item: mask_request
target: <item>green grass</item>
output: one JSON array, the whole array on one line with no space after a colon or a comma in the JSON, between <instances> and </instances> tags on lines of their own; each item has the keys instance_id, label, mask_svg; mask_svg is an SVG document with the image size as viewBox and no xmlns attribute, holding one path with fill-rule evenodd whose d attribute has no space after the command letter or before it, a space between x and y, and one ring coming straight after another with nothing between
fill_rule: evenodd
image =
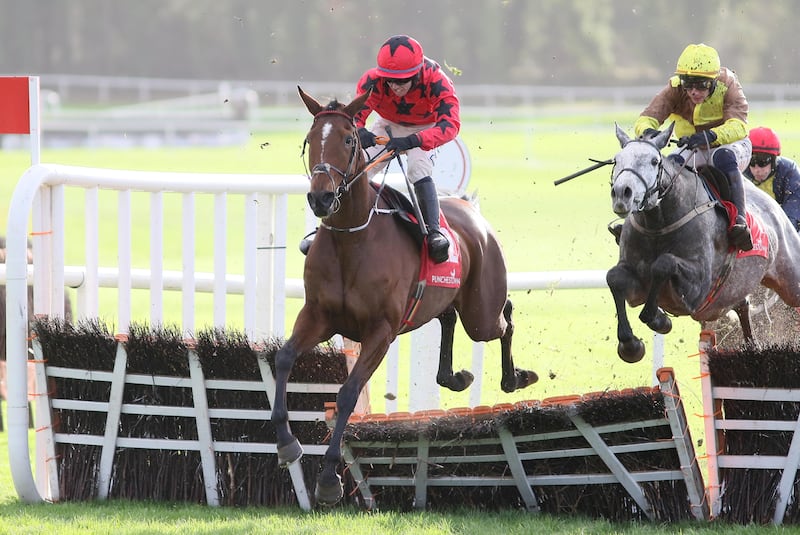
<instances>
[{"instance_id":1,"label":"green grass","mask_svg":"<svg viewBox=\"0 0 800 535\"><path fill-rule=\"evenodd\" d=\"M8 463L3 461L0 465L0 534L113 535L257 534L394 535L428 535L498 533L513 535L544 534L687 534L761 534L791 531L774 527L736 526L720 523L683 522L679 524L637 523L614 523L571 516L536 515L516 510L493 512L463 509L445 512L428 512L400 513L388 511L366 512L350 508L304 512L294 508L213 508L201 505L174 503L133 502L121 500L88 503L76 502L31 505L20 503L14 491ZM7 459L8 435L4 431L0 436L0 457Z\"/></svg>"},{"instance_id":2,"label":"green grass","mask_svg":"<svg viewBox=\"0 0 800 535\"><path fill-rule=\"evenodd\" d=\"M638 109L595 109L575 113L565 110L523 110L515 119L465 116L462 135L471 151L473 170L470 189L477 189L482 211L499 233L511 272L587 269L606 270L616 262L616 246L604 227L615 218L610 210L608 187L610 168L604 168L556 187L552 181L591 165L589 158L608 159L618 150L613 123L630 130ZM20 532L86 533L258 532L461 533L500 530L510 533L623 533L696 532L696 526L613 526L602 522L535 517L522 513L485 514L466 511L444 515L433 513L402 515L386 513L367 515L352 511L306 514L293 510L223 509L167 504L61 504L54 506L23 506L15 500L5 461L0 466L0 533L12 526ZM483 402L488 404L593 391L613 390L650 384L652 347L649 330L634 321L634 329L647 343L648 356L639 364L625 364L616 355L615 320L612 300L607 290L553 290L539 292L515 292L510 295L516 306L514 352L517 365L538 371L540 383L519 393L503 394L499 388L499 343L486 345ZM245 147L159 150L44 150L42 162L123 169L251 173L303 173L300 153L305 124L295 132L256 134ZM703 437L697 351L698 324L686 318L676 318L674 332L666 337L666 365L675 368L695 440ZM751 125L770 125L780 132L786 156L794 157L800 146L800 109L771 109L752 112ZM26 151L0 152L0 222L5 222L11 191L30 162ZM303 258L295 247L303 233L303 200L299 196L290 203L288 277L300 278ZM374 410L383 411L385 368L381 367L373 378L371 393ZM101 230L110 246L104 250L100 265L114 265L116 225L103 225ZM82 234L80 200L69 199L67 233ZM455 368L470 367L471 353L467 339L457 331ZM440 392L444 407L468 405L468 393ZM409 369L401 362L400 408L407 402ZM197 263L200 269L210 269L211 249L200 242ZM165 317L180 318L180 301L168 298ZM113 291L101 295L101 309L116 311ZM137 299L134 317L147 317L146 294ZM210 319L210 301L198 300L198 318ZM116 202L105 201L103 222L114 220ZM135 238L134 258L146 263L147 252ZM289 302L286 324L289 329L300 303ZM83 254L79 247L68 247L68 261L77 262ZM165 217L169 223L180 211L168 205ZM229 237L232 252L241 236ZM180 264L180 256L171 255L165 261ZM722 529L716 526L698 532L709 533ZM230 268L235 270L235 252L231 254ZM231 299L228 309L235 309L239 301ZM229 210L231 218L238 208L233 204ZM147 217L146 209L135 217ZM206 222L198 216L200 229Z\"/></svg>"}]
</instances>

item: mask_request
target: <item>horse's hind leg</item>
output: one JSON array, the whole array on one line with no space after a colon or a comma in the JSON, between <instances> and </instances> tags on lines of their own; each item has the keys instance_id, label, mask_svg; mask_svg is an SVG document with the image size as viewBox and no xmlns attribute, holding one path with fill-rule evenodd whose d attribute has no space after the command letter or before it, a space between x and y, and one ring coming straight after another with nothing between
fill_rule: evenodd
<instances>
[{"instance_id":1,"label":"horse's hind leg","mask_svg":"<svg viewBox=\"0 0 800 535\"><path fill-rule=\"evenodd\" d=\"M454 308L451 306L438 317L441 325L441 339L439 365L436 379L438 384L453 391L459 392L464 390L470 386L474 380L474 376L471 372L464 370L454 374L452 368L454 332L457 319L457 314Z\"/></svg>"},{"instance_id":2,"label":"horse's hind leg","mask_svg":"<svg viewBox=\"0 0 800 535\"><path fill-rule=\"evenodd\" d=\"M738 316L744 340L749 343L754 343L754 338L752 330L750 312L750 306L749 299L746 298L733 309Z\"/></svg>"},{"instance_id":3,"label":"horse's hind leg","mask_svg":"<svg viewBox=\"0 0 800 535\"><path fill-rule=\"evenodd\" d=\"M505 331L500 339L501 343L502 372L501 387L503 391L509 393L526 387L538 381L538 376L534 371L517 368L514 365L511 349L511 345L514 328L512 317L513 305L511 301L507 299L502 312L507 324Z\"/></svg>"}]
</instances>

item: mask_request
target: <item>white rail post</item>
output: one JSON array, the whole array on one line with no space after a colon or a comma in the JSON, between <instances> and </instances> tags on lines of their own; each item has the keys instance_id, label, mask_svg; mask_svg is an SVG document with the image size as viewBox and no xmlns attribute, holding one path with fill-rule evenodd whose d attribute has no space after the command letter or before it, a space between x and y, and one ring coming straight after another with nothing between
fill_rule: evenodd
<instances>
[{"instance_id":1,"label":"white rail post","mask_svg":"<svg viewBox=\"0 0 800 535\"><path fill-rule=\"evenodd\" d=\"M164 238L163 234L164 224L163 193L159 191L150 193L150 325L157 326L163 324L163 272Z\"/></svg>"},{"instance_id":2,"label":"white rail post","mask_svg":"<svg viewBox=\"0 0 800 535\"><path fill-rule=\"evenodd\" d=\"M118 192L118 241L117 245L118 255L118 321L117 332L122 333L128 333L130 324L132 307L131 298L132 285L131 280L131 195L130 189Z\"/></svg>"}]
</instances>

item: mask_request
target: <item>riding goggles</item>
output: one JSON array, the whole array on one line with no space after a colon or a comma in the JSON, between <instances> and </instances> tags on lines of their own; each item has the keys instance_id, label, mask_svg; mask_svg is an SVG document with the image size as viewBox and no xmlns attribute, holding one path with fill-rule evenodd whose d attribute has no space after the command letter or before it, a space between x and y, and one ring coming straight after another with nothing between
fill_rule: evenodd
<instances>
[{"instance_id":1,"label":"riding goggles","mask_svg":"<svg viewBox=\"0 0 800 535\"><path fill-rule=\"evenodd\" d=\"M391 85L400 86L405 85L412 82L414 80L415 76L410 77L401 79L389 78L386 79L387 83Z\"/></svg>"},{"instance_id":2,"label":"riding goggles","mask_svg":"<svg viewBox=\"0 0 800 535\"><path fill-rule=\"evenodd\" d=\"M773 162L773 157L770 155L754 154L751 159L749 165L751 167L762 167L771 166Z\"/></svg>"},{"instance_id":3,"label":"riding goggles","mask_svg":"<svg viewBox=\"0 0 800 535\"><path fill-rule=\"evenodd\" d=\"M681 75L680 78L681 86L686 90L694 89L699 90L709 90L712 85L714 80L710 78L695 76Z\"/></svg>"}]
</instances>

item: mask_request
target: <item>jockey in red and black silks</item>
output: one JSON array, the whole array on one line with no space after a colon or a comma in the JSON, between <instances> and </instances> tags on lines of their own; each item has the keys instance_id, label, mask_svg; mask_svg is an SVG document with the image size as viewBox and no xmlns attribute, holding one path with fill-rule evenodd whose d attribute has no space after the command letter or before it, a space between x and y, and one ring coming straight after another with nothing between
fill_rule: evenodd
<instances>
[{"instance_id":1,"label":"jockey in red and black silks","mask_svg":"<svg viewBox=\"0 0 800 535\"><path fill-rule=\"evenodd\" d=\"M387 121L402 125L433 125L416 133L420 138L420 148L427 151L440 146L454 139L460 131L460 105L452 82L437 63L426 57L414 83L405 96L397 96L390 88L386 79L381 74L378 68L372 68L364 73L358 83L357 90L358 95L371 90L372 92L366 103L366 107L356 115L356 126L364 127L368 117L373 111Z\"/></svg>"},{"instance_id":2,"label":"jockey in red and black silks","mask_svg":"<svg viewBox=\"0 0 800 535\"><path fill-rule=\"evenodd\" d=\"M425 57L420 43L406 35L396 35L385 41L378 51L377 66L366 71L357 83L357 96L370 92L364 107L354 118L359 131L359 139L369 158L375 158L384 148L375 145L376 136L385 136L390 138L384 149L406 155L408 179L414 184L414 190L428 231L427 240L429 256L436 264L448 260L449 241L439 228L439 205L436 187L432 178L435 153L431 151L455 138L460 131L460 105L452 82L437 62ZM368 131L365 124L373 111L376 115ZM370 174L374 175L385 167L386 163L373 167Z\"/></svg>"}]
</instances>

